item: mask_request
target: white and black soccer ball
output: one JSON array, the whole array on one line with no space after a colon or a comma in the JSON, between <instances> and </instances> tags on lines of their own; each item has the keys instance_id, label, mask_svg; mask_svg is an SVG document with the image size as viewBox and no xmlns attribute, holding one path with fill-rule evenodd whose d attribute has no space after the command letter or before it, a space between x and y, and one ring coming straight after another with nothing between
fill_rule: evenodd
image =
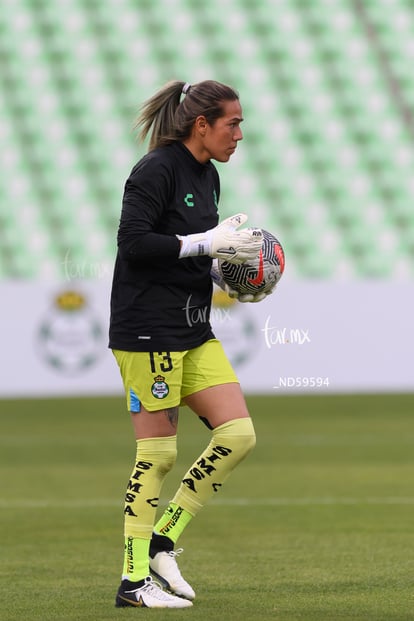
<instances>
[{"instance_id":1,"label":"white and black soccer ball","mask_svg":"<svg viewBox=\"0 0 414 621\"><path fill-rule=\"evenodd\" d=\"M234 264L224 260L218 260L218 270L225 283L232 289L236 290L240 294L248 294L267 293L271 292L279 281L283 273L285 265L285 255L281 244L277 238L271 233L262 229L263 237L263 244L260 253L256 259L240 264Z\"/></svg>"}]
</instances>

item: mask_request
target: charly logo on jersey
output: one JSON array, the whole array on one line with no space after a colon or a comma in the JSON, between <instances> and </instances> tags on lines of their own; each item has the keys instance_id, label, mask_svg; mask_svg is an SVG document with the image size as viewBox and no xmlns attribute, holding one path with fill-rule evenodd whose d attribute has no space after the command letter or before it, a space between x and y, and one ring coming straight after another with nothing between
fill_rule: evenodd
<instances>
[{"instance_id":1,"label":"charly logo on jersey","mask_svg":"<svg viewBox=\"0 0 414 621\"><path fill-rule=\"evenodd\" d=\"M169 386L165 381L165 377L161 375L157 375L159 376L154 377L154 382L151 387L151 391L153 396L157 399L164 399L169 393Z\"/></svg>"},{"instance_id":2,"label":"charly logo on jersey","mask_svg":"<svg viewBox=\"0 0 414 621\"><path fill-rule=\"evenodd\" d=\"M187 207L194 207L195 205L195 201L194 194L192 193L187 193L183 200ZM218 209L218 198L216 190L213 190L213 197L214 205L216 209L216 212Z\"/></svg>"},{"instance_id":3,"label":"charly logo on jersey","mask_svg":"<svg viewBox=\"0 0 414 621\"><path fill-rule=\"evenodd\" d=\"M187 193L185 197L184 198L184 203L189 207L193 207L195 206L194 199L194 194L192 193Z\"/></svg>"},{"instance_id":4,"label":"charly logo on jersey","mask_svg":"<svg viewBox=\"0 0 414 621\"><path fill-rule=\"evenodd\" d=\"M62 373L73 375L78 374L93 366L105 349L104 329L87 302L86 296L75 290L66 290L55 296L52 305L41 322L37 332L37 343L40 356L49 366Z\"/></svg>"}]
</instances>

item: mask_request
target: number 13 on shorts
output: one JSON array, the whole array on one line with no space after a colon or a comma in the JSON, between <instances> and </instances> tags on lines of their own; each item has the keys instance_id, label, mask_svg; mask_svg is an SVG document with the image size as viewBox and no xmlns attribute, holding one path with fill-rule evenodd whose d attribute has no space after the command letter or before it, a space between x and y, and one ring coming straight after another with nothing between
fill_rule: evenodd
<instances>
[{"instance_id":1,"label":"number 13 on shorts","mask_svg":"<svg viewBox=\"0 0 414 621\"><path fill-rule=\"evenodd\" d=\"M161 371L165 373L171 371L173 368L172 358L171 357L170 352L149 352L150 364L152 374Z\"/></svg>"}]
</instances>

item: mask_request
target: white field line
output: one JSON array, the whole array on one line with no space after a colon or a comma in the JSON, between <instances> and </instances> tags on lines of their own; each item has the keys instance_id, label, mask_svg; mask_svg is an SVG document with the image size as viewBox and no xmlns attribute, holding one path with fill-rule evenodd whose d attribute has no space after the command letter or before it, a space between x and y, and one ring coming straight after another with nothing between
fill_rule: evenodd
<instances>
[{"instance_id":1,"label":"white field line","mask_svg":"<svg viewBox=\"0 0 414 621\"><path fill-rule=\"evenodd\" d=\"M299 497L295 498L279 497L272 498L242 498L214 499L210 504L218 506L274 507L281 506L310 506L379 505L393 505L397 506L408 505L414 505L414 497ZM0 509L46 509L58 507L68 509L105 508L117 507L122 509L123 501L119 500L101 498L89 499L57 500L17 499L0 499ZM168 499L160 499L160 506L168 503Z\"/></svg>"}]
</instances>

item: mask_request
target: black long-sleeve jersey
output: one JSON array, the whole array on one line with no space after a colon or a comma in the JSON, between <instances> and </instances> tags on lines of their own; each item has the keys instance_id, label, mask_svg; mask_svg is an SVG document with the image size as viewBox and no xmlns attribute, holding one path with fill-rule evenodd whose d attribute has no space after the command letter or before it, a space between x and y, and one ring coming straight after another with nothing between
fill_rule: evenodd
<instances>
[{"instance_id":1,"label":"black long-sleeve jersey","mask_svg":"<svg viewBox=\"0 0 414 621\"><path fill-rule=\"evenodd\" d=\"M203 232L216 226L218 222L218 202L221 188L218 173L213 163L200 164L182 143L177 142L155 149L144 156L134 167L125 185L118 236L118 248L112 284L109 348L127 351L182 351L196 347L214 336L209 323L212 291L210 272L212 260L206 256L178 259L180 243L176 236Z\"/></svg>"}]
</instances>

